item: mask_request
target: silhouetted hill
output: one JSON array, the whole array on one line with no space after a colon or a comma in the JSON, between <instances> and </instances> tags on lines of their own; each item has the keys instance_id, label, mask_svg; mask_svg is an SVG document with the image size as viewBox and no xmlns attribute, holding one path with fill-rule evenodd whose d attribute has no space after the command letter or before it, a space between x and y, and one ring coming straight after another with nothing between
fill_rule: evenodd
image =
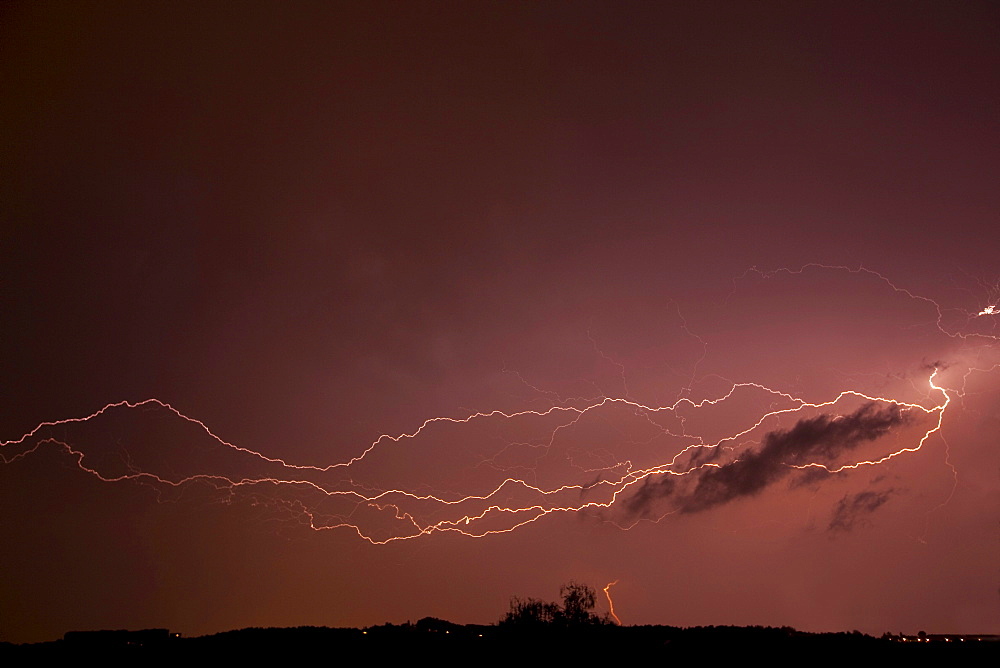
<instances>
[{"instance_id":1,"label":"silhouetted hill","mask_svg":"<svg viewBox=\"0 0 1000 668\"><path fill-rule=\"evenodd\" d=\"M20 645L0 643L0 657L69 657L184 658L225 656L231 659L289 656L304 652L339 658L348 653L379 659L424 657L457 661L532 657L557 660L626 658L649 654L674 660L681 657L724 658L766 653L772 656L808 657L836 655L866 657L889 655L900 657L1000 657L1000 643L994 635L980 638L969 636L885 636L878 638L859 633L803 633L792 628L715 626L695 627L593 625L577 627L519 627L515 625L462 625L429 617L412 624L386 624L362 629L315 627L275 628L249 628L190 638L181 637L166 630L68 632L61 641Z\"/></svg>"}]
</instances>

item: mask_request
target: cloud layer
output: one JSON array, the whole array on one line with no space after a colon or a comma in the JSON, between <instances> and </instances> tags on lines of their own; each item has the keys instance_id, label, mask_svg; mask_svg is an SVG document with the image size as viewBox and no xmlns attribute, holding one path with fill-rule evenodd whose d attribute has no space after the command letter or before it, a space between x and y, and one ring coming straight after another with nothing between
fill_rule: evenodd
<instances>
[{"instance_id":1,"label":"cloud layer","mask_svg":"<svg viewBox=\"0 0 1000 668\"><path fill-rule=\"evenodd\" d=\"M657 500L673 497L680 513L696 513L745 497L753 496L797 470L792 467L812 463L830 463L843 453L881 437L908 421L908 414L895 403L884 407L871 401L847 416L822 415L801 420L788 430L776 430L766 434L758 450L742 454L738 459L716 468L702 469L694 486L682 491L675 477L665 476L657 480L648 479L625 504L627 511L634 516L646 515ZM855 511L877 508L886 499L876 495L870 498L862 494L848 503L846 498L830 526L847 528Z\"/></svg>"}]
</instances>

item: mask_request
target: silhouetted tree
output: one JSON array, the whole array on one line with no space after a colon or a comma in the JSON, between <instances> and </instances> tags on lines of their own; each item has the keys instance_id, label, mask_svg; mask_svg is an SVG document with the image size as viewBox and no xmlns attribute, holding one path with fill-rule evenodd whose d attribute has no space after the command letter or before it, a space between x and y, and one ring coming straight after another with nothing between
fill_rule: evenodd
<instances>
[{"instance_id":1,"label":"silhouetted tree","mask_svg":"<svg viewBox=\"0 0 1000 668\"><path fill-rule=\"evenodd\" d=\"M596 602L596 591L587 585L571 581L560 588L560 594L563 600L563 606L556 603L546 602L531 598L524 599L512 597L509 610L499 622L504 625L515 625L523 627L542 627L555 626L573 628L589 625L610 624L608 615L600 616L593 613Z\"/></svg>"},{"instance_id":2,"label":"silhouetted tree","mask_svg":"<svg viewBox=\"0 0 1000 668\"><path fill-rule=\"evenodd\" d=\"M576 626L599 623L601 619L592 613L596 602L596 594L592 588L584 584L579 584L572 581L560 588L560 594L563 600L563 616L567 625Z\"/></svg>"},{"instance_id":3,"label":"silhouetted tree","mask_svg":"<svg viewBox=\"0 0 1000 668\"><path fill-rule=\"evenodd\" d=\"M501 620L501 624L523 626L540 626L558 623L562 616L562 611L558 604L546 602L531 598L523 599L515 596L511 598L510 609Z\"/></svg>"}]
</instances>

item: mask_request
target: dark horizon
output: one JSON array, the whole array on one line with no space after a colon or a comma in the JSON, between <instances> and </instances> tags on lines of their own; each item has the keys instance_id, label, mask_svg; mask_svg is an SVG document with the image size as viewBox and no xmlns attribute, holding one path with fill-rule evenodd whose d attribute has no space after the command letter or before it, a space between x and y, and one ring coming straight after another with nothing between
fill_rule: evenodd
<instances>
[{"instance_id":1,"label":"dark horizon","mask_svg":"<svg viewBox=\"0 0 1000 668\"><path fill-rule=\"evenodd\" d=\"M0 644L0 648L22 647L91 649L136 647L154 650L178 646L185 641L208 642L243 649L300 641L311 644L332 642L349 643L374 642L380 637L414 638L416 633L437 642L440 650L446 642L496 647L492 644L501 638L509 650L511 642L529 643L540 647L572 637L581 638L588 636L594 641L607 644L638 640L646 645L668 643L677 648L713 642L749 642L779 645L805 641L844 644L867 643L871 649L875 640L884 648L889 644L926 644L969 643L989 647L1000 642L1000 634L950 633L929 633L922 630L911 634L887 632L878 637L852 630L805 632L789 627L739 626L719 626L677 627L658 625L636 625L606 624L565 628L549 626L523 627L505 625L502 620L492 624L460 624L432 617L424 617L415 622L387 623L360 628L311 626L291 627L253 627L229 630L198 636L186 637L166 629L67 631L61 638L20 645Z\"/></svg>"}]
</instances>

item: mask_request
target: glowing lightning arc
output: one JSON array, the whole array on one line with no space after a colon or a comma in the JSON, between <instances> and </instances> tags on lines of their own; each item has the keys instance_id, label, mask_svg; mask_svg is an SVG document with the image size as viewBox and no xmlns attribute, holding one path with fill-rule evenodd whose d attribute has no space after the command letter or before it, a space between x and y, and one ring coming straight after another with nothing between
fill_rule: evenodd
<instances>
[{"instance_id":1,"label":"glowing lightning arc","mask_svg":"<svg viewBox=\"0 0 1000 668\"><path fill-rule=\"evenodd\" d=\"M616 578L616 580L607 584L603 589L603 591L607 599L609 606L609 614L619 626L622 624L615 611L614 604L610 592L610 588L619 582Z\"/></svg>"},{"instance_id":2,"label":"glowing lightning arc","mask_svg":"<svg viewBox=\"0 0 1000 668\"><path fill-rule=\"evenodd\" d=\"M778 463L786 469L822 469L830 474L882 464L903 454L918 452L933 435L941 433L953 396L962 396L963 389L949 388L938 379L941 369L935 364L927 379L929 391L916 402L847 388L818 400L750 381L732 382L719 393L692 399L689 386L677 400L660 405L641 402L628 396L566 399L538 409L477 411L461 417L429 417L411 431L395 435L381 434L353 456L332 464L295 463L231 443L210 430L206 423L182 412L169 403L155 398L111 403L86 416L43 422L19 438L0 442L0 462L10 464L48 446L68 454L80 470L105 482L137 481L165 491L194 484L203 485L228 501L244 492L254 505L267 507L280 516L317 531L344 529L371 543L380 545L449 531L473 538L509 533L549 515L585 512L600 513L602 520L626 530L651 517L637 514L608 517L607 511L624 499L626 508L644 493L656 495L689 477L695 481L755 455L752 445L781 436L780 421L789 417L803 423L841 428L852 419L882 419L885 428L927 420L908 443L897 443L890 451L848 459L797 454ZM232 469L207 468L201 472L167 475L133 465L130 459L112 473L107 458L64 440L66 429L105 419L123 410L171 416L231 458ZM473 423L501 423L513 430L537 430L522 439L511 439L473 468L478 477L469 489L442 491L427 485L394 486L360 482L361 475L343 476L345 471L374 466L375 452L467 427ZM587 454L587 464L576 463L578 449L562 445L591 418L622 411L639 419L658 444L643 464L634 456L620 460L606 450ZM720 437L689 433L689 414L740 401L746 394L759 394L764 409ZM999 337L947 329L942 324L944 309L935 301L898 287L879 273L862 268L807 265L797 270L755 271L766 279L780 272L799 275L811 266L872 276L899 293L936 309L938 330L952 339L985 341L989 349ZM565 470L546 483L538 482L537 462L560 447ZM842 404L856 406L859 401L882 409L858 409L852 414L836 415ZM613 582L603 588L616 622L610 591ZM978 315L996 315L996 305L990 305Z\"/></svg>"}]
</instances>

